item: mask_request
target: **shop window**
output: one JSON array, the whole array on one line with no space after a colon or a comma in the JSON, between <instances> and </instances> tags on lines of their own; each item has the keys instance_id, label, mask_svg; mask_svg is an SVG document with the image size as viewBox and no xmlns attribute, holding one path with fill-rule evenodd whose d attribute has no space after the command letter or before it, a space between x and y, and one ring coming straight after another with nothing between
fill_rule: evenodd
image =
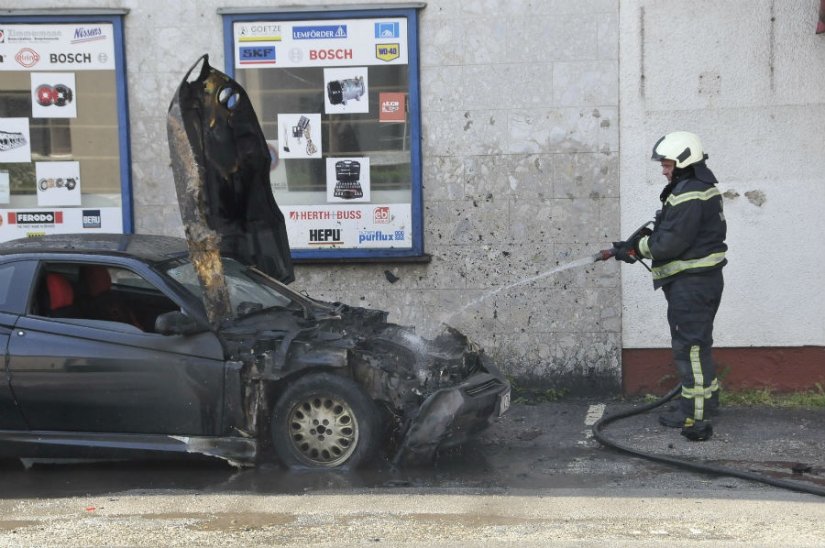
<instances>
[{"instance_id":1,"label":"shop window","mask_svg":"<svg viewBox=\"0 0 825 548\"><path fill-rule=\"evenodd\" d=\"M37 15L28 10L18 17L12 9L0 17L0 196L0 241L43 234L79 232L132 232L132 222L128 132L121 16L126 10L108 10L100 15L72 15L69 9L64 16Z\"/></svg>"},{"instance_id":2,"label":"shop window","mask_svg":"<svg viewBox=\"0 0 825 548\"><path fill-rule=\"evenodd\" d=\"M424 261L421 196L420 122L418 80L417 9L424 4L395 9L316 11L287 10L249 13L242 10L219 10L224 17L226 71L247 90L269 145L272 159L270 179L275 197L285 217L294 260L383 260L390 257Z\"/></svg>"}]
</instances>

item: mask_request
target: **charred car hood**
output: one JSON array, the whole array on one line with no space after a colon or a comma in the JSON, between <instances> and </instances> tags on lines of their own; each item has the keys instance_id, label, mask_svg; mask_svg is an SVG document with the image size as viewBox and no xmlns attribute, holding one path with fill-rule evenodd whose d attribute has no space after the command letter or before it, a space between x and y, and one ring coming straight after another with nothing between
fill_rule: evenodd
<instances>
[{"instance_id":1,"label":"charred car hood","mask_svg":"<svg viewBox=\"0 0 825 548\"><path fill-rule=\"evenodd\" d=\"M272 194L269 178L270 156L266 141L251 103L244 89L230 77L208 65L208 56L203 55L187 73L176 92L168 110L167 125L171 159L181 214L191 255L204 289L204 303L213 325L230 315L226 290L222 285L221 253L234 257L247 264L255 265L262 271L286 284L295 280L284 218ZM196 79L188 80L200 63L200 70Z\"/></svg>"},{"instance_id":2,"label":"charred car hood","mask_svg":"<svg viewBox=\"0 0 825 548\"><path fill-rule=\"evenodd\" d=\"M238 319L220 331L234 358L255 361L259 376L272 380L282 378L297 370L314 366L354 366L355 372L376 369L413 383L405 386L421 396L444 387L456 385L471 374L489 368L483 362L481 349L460 332L447 325L436 338L428 339L417 335L412 327L398 325L387 321L388 313L384 311L316 301L317 307L307 316L298 312L291 314L264 311L246 318ZM405 399L409 395L397 394L392 400ZM374 394L386 391L367 390Z\"/></svg>"}]
</instances>

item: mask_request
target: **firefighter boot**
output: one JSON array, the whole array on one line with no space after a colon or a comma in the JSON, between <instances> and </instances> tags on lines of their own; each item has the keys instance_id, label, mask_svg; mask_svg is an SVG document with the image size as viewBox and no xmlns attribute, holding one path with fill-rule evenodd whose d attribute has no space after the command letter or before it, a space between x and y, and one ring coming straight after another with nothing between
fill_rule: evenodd
<instances>
[{"instance_id":1,"label":"firefighter boot","mask_svg":"<svg viewBox=\"0 0 825 548\"><path fill-rule=\"evenodd\" d=\"M713 429L712 424L708 421L701 420L697 421L691 418L687 418L680 434L690 441L705 441L711 438L713 433Z\"/></svg>"}]
</instances>

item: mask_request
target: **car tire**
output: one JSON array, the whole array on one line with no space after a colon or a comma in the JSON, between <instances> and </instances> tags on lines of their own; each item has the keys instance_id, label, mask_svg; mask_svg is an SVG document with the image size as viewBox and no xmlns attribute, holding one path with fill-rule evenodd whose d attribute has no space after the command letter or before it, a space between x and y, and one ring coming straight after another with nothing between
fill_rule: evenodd
<instances>
[{"instance_id":1,"label":"car tire","mask_svg":"<svg viewBox=\"0 0 825 548\"><path fill-rule=\"evenodd\" d=\"M372 459L376 450L380 428L379 413L375 405L362 388L349 378L327 373L318 373L305 376L290 384L278 400L272 413L270 429L274 450L284 465L291 467L354 469Z\"/></svg>"}]
</instances>

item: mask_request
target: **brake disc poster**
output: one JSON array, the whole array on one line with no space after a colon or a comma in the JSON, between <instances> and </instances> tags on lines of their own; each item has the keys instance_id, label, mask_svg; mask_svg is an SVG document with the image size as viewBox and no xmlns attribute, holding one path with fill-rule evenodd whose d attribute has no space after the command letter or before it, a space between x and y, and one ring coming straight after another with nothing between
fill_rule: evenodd
<instances>
[{"instance_id":1,"label":"brake disc poster","mask_svg":"<svg viewBox=\"0 0 825 548\"><path fill-rule=\"evenodd\" d=\"M31 73L32 107L32 118L77 118L75 95L76 86L74 73L53 73Z\"/></svg>"}]
</instances>

